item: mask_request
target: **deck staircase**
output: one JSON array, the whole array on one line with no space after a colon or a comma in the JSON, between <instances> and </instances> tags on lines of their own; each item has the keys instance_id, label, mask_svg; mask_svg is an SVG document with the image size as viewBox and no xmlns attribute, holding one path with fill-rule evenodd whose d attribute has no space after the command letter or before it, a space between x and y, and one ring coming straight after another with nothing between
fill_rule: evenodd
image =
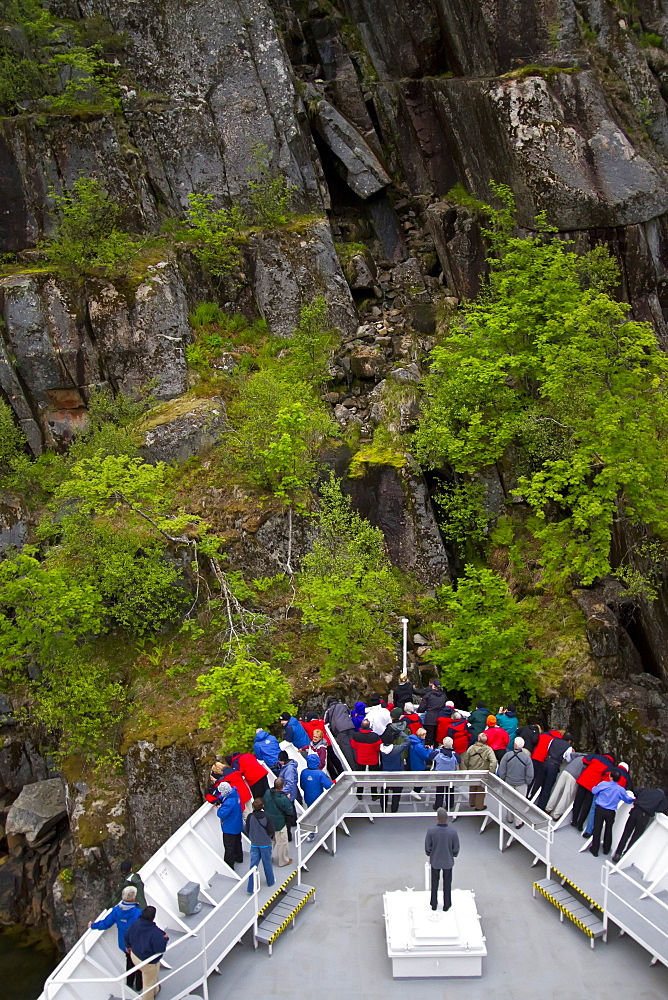
<instances>
[{"instance_id":1,"label":"deck staircase","mask_svg":"<svg viewBox=\"0 0 668 1000\"><path fill-rule=\"evenodd\" d=\"M601 908L576 885L558 871L553 869L556 878L548 878L534 882L533 887L533 893L534 897L539 893L557 908L562 922L565 916L589 937L592 949L597 938L606 939L606 933L603 921L592 910Z\"/></svg>"},{"instance_id":2,"label":"deck staircase","mask_svg":"<svg viewBox=\"0 0 668 1000\"><path fill-rule=\"evenodd\" d=\"M255 938L256 942L268 945L268 954L271 956L274 942L290 924L294 930L296 916L309 900L315 902L316 888L305 884L291 884L294 880L294 872L279 888L275 894L267 901L259 912L259 921Z\"/></svg>"}]
</instances>

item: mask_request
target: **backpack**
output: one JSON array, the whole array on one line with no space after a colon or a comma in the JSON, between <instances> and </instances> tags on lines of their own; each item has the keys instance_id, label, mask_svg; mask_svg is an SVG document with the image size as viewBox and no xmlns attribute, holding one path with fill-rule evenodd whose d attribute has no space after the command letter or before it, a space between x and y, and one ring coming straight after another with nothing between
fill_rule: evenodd
<instances>
[{"instance_id":1,"label":"backpack","mask_svg":"<svg viewBox=\"0 0 668 1000\"><path fill-rule=\"evenodd\" d=\"M445 752L439 749L434 760L434 769L438 771L456 771L458 768L459 759L456 753L453 751Z\"/></svg>"}]
</instances>

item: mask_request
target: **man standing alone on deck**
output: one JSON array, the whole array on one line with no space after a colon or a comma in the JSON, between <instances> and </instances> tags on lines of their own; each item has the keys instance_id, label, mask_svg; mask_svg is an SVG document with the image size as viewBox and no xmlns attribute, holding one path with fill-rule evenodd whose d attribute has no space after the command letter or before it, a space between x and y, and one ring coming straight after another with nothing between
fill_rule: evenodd
<instances>
[{"instance_id":1,"label":"man standing alone on deck","mask_svg":"<svg viewBox=\"0 0 668 1000\"><path fill-rule=\"evenodd\" d=\"M447 811L440 807L437 811L437 825L428 829L425 840L425 852L429 859L431 867L431 898L430 903L432 911L437 910L439 877L443 875L443 910L448 911L451 906L451 895L452 873L455 858L458 856L460 847L458 835L447 823Z\"/></svg>"}]
</instances>

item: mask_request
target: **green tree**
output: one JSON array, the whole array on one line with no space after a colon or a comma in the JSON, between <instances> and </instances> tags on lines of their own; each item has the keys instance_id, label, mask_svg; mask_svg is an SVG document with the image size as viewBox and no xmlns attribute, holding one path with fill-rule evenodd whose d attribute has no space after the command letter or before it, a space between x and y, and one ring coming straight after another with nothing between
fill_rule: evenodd
<instances>
[{"instance_id":1,"label":"green tree","mask_svg":"<svg viewBox=\"0 0 668 1000\"><path fill-rule=\"evenodd\" d=\"M513 598L505 581L490 569L469 569L458 582L456 591L453 587L442 587L438 593L438 605L443 611L447 623L435 622L430 626L439 643L430 654L431 663L438 669L444 687L464 691L469 699L484 698L489 704L510 702L534 691L537 673L541 665L541 655L529 647L531 629L523 611L523 604Z\"/></svg>"},{"instance_id":2,"label":"green tree","mask_svg":"<svg viewBox=\"0 0 668 1000\"><path fill-rule=\"evenodd\" d=\"M267 727L274 723L282 711L294 711L294 706L290 703L291 691L289 682L279 670L266 661L258 662L252 659L244 645L238 645L233 655L223 663L215 666L197 678L197 690L207 695L202 703L203 712L202 725L206 727L221 723L224 729L223 747L228 752L251 749L257 727Z\"/></svg>"},{"instance_id":3,"label":"green tree","mask_svg":"<svg viewBox=\"0 0 668 1000\"><path fill-rule=\"evenodd\" d=\"M259 179L248 183L252 220L262 227L271 228L285 224L288 220L290 203L295 187L289 183L284 175L272 173L269 150L265 143L257 143L252 150L253 164L249 168Z\"/></svg>"},{"instance_id":4,"label":"green tree","mask_svg":"<svg viewBox=\"0 0 668 1000\"><path fill-rule=\"evenodd\" d=\"M431 355L422 420L413 440L420 460L427 467L451 466L458 472L470 473L500 459L511 444L527 469L516 490L544 523L538 531L548 581L564 581L575 574L584 585L610 571L610 538L617 516L648 524L662 539L668 535L668 487L664 473L668 423L668 359L659 348L651 326L627 319L630 307L611 298L616 272L610 256L602 247L580 256L559 239L548 239L546 234L525 238L509 235L506 215L491 236L490 284L477 301L467 306Z\"/></svg>"},{"instance_id":5,"label":"green tree","mask_svg":"<svg viewBox=\"0 0 668 1000\"><path fill-rule=\"evenodd\" d=\"M238 205L230 209L212 207L213 195L200 195L192 193L188 197L189 206L186 214L188 226L184 232L185 238L191 242L194 255L204 269L214 276L224 277L241 264L242 259L240 246L243 241L241 230L246 222Z\"/></svg>"},{"instance_id":6,"label":"green tree","mask_svg":"<svg viewBox=\"0 0 668 1000\"><path fill-rule=\"evenodd\" d=\"M320 510L317 517L318 537L311 552L304 558L300 575L296 603L301 610L303 623L317 628L317 642L327 653L325 676L330 677L339 670L359 662L372 649L393 649L395 641L395 614L401 594L399 582L386 556L382 531L372 526L353 509L350 498L343 494L339 481L332 476L321 487Z\"/></svg>"},{"instance_id":7,"label":"green tree","mask_svg":"<svg viewBox=\"0 0 668 1000\"><path fill-rule=\"evenodd\" d=\"M327 303L323 297L316 297L312 302L301 307L299 323L289 343L288 355L285 366L289 378L314 386L321 386L327 381L330 356L337 341L336 335L327 322Z\"/></svg>"}]
</instances>

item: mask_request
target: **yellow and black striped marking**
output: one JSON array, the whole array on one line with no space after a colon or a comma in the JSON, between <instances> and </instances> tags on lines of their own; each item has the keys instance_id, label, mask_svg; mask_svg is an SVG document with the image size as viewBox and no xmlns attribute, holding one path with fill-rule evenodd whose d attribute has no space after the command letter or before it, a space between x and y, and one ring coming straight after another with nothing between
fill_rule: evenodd
<instances>
[{"instance_id":1,"label":"yellow and black striped marking","mask_svg":"<svg viewBox=\"0 0 668 1000\"><path fill-rule=\"evenodd\" d=\"M591 905L600 911L603 912L603 907L582 890L579 886L553 866L552 872L561 880L562 884L566 884L571 887Z\"/></svg>"},{"instance_id":2,"label":"yellow and black striped marking","mask_svg":"<svg viewBox=\"0 0 668 1000\"><path fill-rule=\"evenodd\" d=\"M593 931L574 915L553 896L538 883L533 883L535 888L570 920L590 938L594 936Z\"/></svg>"},{"instance_id":3,"label":"yellow and black striped marking","mask_svg":"<svg viewBox=\"0 0 668 1000\"><path fill-rule=\"evenodd\" d=\"M277 938L288 926L293 920L296 915L310 898L315 894L315 888L311 888L309 892L294 909L289 917L288 916L269 939L269 944L272 944Z\"/></svg>"},{"instance_id":4,"label":"yellow and black striped marking","mask_svg":"<svg viewBox=\"0 0 668 1000\"><path fill-rule=\"evenodd\" d=\"M258 917L264 914L266 910L270 907L284 890L289 883L296 875L296 869L288 877L258 911Z\"/></svg>"}]
</instances>

